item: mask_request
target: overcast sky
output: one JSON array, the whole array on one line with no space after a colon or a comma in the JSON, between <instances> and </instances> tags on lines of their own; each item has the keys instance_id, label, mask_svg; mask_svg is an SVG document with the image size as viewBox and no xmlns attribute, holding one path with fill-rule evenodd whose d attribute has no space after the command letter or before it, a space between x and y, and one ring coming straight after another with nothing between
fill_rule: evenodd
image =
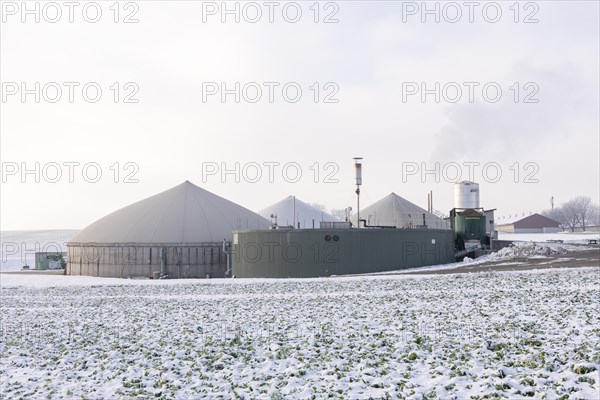
<instances>
[{"instance_id":1,"label":"overcast sky","mask_svg":"<svg viewBox=\"0 0 600 400\"><path fill-rule=\"evenodd\" d=\"M498 209L498 216L547 209L552 195L556 205L582 194L599 201L599 3L595 1L508 2L481 2L473 10L463 3L428 2L429 10L439 9L439 16L423 13L421 2L374 1L298 2L280 2L271 9L262 2L237 4L241 16L222 13L221 2L179 1L120 2L118 16L112 2L82 2L71 10L62 3L27 2L34 14L24 14L20 2L3 1L0 33L2 97L0 114L2 174L1 230L81 228L112 211L172 187L186 180L255 211L290 195L331 208L355 207L353 156L364 157L361 205L365 207L393 191L426 209L428 191L434 190L434 208L445 213L452 207L453 181L470 179L480 183L482 207ZM23 167L33 171L39 162L39 184L35 173L22 175ZM239 165L239 173L220 174L224 168L234 171ZM230 93L221 97L222 82ZM239 85L239 103L235 101L237 81ZM94 183L97 168L103 175ZM103 13L94 24L98 7Z\"/></svg>"}]
</instances>

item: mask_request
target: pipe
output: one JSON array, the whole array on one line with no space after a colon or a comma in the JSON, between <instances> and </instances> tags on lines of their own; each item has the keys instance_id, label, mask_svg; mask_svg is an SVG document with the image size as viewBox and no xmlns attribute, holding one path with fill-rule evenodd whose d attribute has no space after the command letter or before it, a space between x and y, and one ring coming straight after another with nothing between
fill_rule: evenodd
<instances>
[{"instance_id":1,"label":"pipe","mask_svg":"<svg viewBox=\"0 0 600 400\"><path fill-rule=\"evenodd\" d=\"M428 193L427 198L427 204L428 208L427 211L430 212L431 212L431 204L430 193Z\"/></svg>"},{"instance_id":2,"label":"pipe","mask_svg":"<svg viewBox=\"0 0 600 400\"><path fill-rule=\"evenodd\" d=\"M430 191L430 211L432 214L434 209L433 204L433 191Z\"/></svg>"},{"instance_id":3,"label":"pipe","mask_svg":"<svg viewBox=\"0 0 600 400\"><path fill-rule=\"evenodd\" d=\"M223 250L226 255L226 268L225 275L226 277L231 276L231 271L230 257L231 249L231 243L226 241L227 240L223 239Z\"/></svg>"},{"instance_id":4,"label":"pipe","mask_svg":"<svg viewBox=\"0 0 600 400\"><path fill-rule=\"evenodd\" d=\"M355 165L355 170L356 188L355 192L357 196L357 218L358 224L357 228L360 229L360 187L362 184L362 157L354 157Z\"/></svg>"},{"instance_id":5,"label":"pipe","mask_svg":"<svg viewBox=\"0 0 600 400\"><path fill-rule=\"evenodd\" d=\"M167 253L165 248L161 248L160 252L161 262L161 268L160 273L161 271L161 277L165 276L166 274L166 263Z\"/></svg>"},{"instance_id":6,"label":"pipe","mask_svg":"<svg viewBox=\"0 0 600 400\"><path fill-rule=\"evenodd\" d=\"M391 226L373 225L368 225L366 219L359 219L358 222L358 226L360 226L360 222L362 221L364 225L365 228L371 228L390 229L397 229L397 227L395 226Z\"/></svg>"},{"instance_id":7,"label":"pipe","mask_svg":"<svg viewBox=\"0 0 600 400\"><path fill-rule=\"evenodd\" d=\"M357 186L356 192L357 196L357 214L358 224L358 228L360 228L360 188ZM365 226L366 228L366 225Z\"/></svg>"}]
</instances>

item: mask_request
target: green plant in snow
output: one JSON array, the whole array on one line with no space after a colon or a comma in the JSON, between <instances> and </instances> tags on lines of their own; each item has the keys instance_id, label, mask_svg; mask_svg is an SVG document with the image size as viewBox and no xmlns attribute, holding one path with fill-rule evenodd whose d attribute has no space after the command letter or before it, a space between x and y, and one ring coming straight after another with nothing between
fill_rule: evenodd
<instances>
[{"instance_id":1,"label":"green plant in snow","mask_svg":"<svg viewBox=\"0 0 600 400\"><path fill-rule=\"evenodd\" d=\"M581 376L576 380L579 382L586 382L593 386L595 384L595 380L593 378L586 376Z\"/></svg>"},{"instance_id":2,"label":"green plant in snow","mask_svg":"<svg viewBox=\"0 0 600 400\"><path fill-rule=\"evenodd\" d=\"M577 374L580 375L586 374L596 370L597 369L593 366L579 365L572 365L571 368L572 371Z\"/></svg>"}]
</instances>

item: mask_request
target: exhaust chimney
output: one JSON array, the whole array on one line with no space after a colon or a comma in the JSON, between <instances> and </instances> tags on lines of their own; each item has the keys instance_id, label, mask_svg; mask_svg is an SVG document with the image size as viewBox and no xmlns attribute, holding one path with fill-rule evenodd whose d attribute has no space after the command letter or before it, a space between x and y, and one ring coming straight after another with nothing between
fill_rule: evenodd
<instances>
[{"instance_id":1,"label":"exhaust chimney","mask_svg":"<svg viewBox=\"0 0 600 400\"><path fill-rule=\"evenodd\" d=\"M355 192L357 196L357 221L358 223L357 228L360 228L360 187L362 184L362 157L354 157L355 165L355 172L356 188Z\"/></svg>"}]
</instances>

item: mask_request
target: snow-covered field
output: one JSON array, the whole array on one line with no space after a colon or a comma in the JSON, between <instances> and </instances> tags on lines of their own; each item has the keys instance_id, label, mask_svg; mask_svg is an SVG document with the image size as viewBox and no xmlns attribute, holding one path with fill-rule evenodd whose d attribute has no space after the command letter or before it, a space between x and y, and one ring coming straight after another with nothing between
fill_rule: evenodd
<instances>
[{"instance_id":1,"label":"snow-covered field","mask_svg":"<svg viewBox=\"0 0 600 400\"><path fill-rule=\"evenodd\" d=\"M566 243L576 243L587 244L589 239L594 239L598 240L600 237L600 233L596 231L597 232L569 232L547 233L511 233L499 232L499 240L527 241L544 242L548 240L562 240Z\"/></svg>"},{"instance_id":2,"label":"snow-covered field","mask_svg":"<svg viewBox=\"0 0 600 400\"><path fill-rule=\"evenodd\" d=\"M6 398L211 398L387 398L438 399L500 398L600 399L599 373L600 355L600 268L573 269L451 275L366 277L281 280L147 281L59 276L2 275L0 363L0 393Z\"/></svg>"}]
</instances>

